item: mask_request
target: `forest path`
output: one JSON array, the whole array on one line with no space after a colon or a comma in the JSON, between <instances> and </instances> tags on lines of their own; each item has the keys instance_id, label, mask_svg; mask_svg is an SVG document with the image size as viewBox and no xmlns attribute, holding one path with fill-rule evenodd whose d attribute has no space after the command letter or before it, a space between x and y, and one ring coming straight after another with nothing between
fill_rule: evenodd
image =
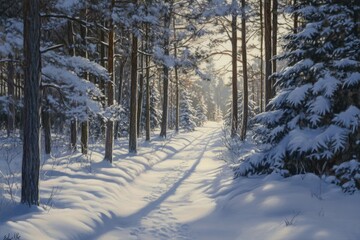
<instances>
[{"instance_id":1,"label":"forest path","mask_svg":"<svg viewBox=\"0 0 360 240\"><path fill-rule=\"evenodd\" d=\"M137 177L135 181L125 186L127 191L118 203L119 207L123 208L123 214L122 218L112 219L108 225L96 232L96 235L89 237L92 239L103 239L101 240L119 239L196 239L189 230L189 224L193 221L197 221L215 209L215 200L210 197L209 192L219 183L215 180L220 176L224 162L219 159L219 155L222 150L221 133L221 125L217 123L208 123L203 127L196 131L202 131L201 136L195 139L186 147L169 158L155 165L149 170Z\"/></svg>"}]
</instances>

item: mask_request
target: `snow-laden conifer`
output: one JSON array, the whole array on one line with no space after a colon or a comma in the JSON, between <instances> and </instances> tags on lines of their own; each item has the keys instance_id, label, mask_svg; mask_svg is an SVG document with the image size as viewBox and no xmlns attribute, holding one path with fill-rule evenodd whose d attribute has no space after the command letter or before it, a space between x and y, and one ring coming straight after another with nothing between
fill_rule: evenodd
<instances>
[{"instance_id":1,"label":"snow-laden conifer","mask_svg":"<svg viewBox=\"0 0 360 240\"><path fill-rule=\"evenodd\" d=\"M321 175L335 175L338 183L349 190L360 187L360 176L357 171L360 159L360 130L359 126L360 116L360 100L359 96L360 78L360 41L358 13L360 9L360 3L356 1L338 1L327 0L323 1L301 1L291 10L291 14L297 14L303 23L296 33L287 35L285 49L279 60L287 61L287 67L274 74L278 90L277 94L268 105L268 111L257 115L256 121L259 125L257 139L262 145L261 151L250 155L238 169L236 174L245 175L278 172L285 176L309 172Z\"/></svg>"},{"instance_id":2,"label":"snow-laden conifer","mask_svg":"<svg viewBox=\"0 0 360 240\"><path fill-rule=\"evenodd\" d=\"M207 107L206 107L204 98L201 96L198 102L198 103L195 108L196 114L196 122L197 126L203 126L204 124L207 120L207 115L206 117L207 111Z\"/></svg>"},{"instance_id":3,"label":"snow-laden conifer","mask_svg":"<svg viewBox=\"0 0 360 240\"><path fill-rule=\"evenodd\" d=\"M192 105L192 101L188 92L185 90L186 91L182 91L181 95L180 104L180 127L181 127L186 131L194 131L196 126L196 112Z\"/></svg>"}]
</instances>

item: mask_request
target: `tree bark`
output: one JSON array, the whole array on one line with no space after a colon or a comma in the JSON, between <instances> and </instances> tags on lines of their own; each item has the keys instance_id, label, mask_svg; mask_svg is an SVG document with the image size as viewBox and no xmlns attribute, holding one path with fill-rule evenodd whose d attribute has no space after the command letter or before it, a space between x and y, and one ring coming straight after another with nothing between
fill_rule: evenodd
<instances>
[{"instance_id":1,"label":"tree bark","mask_svg":"<svg viewBox=\"0 0 360 240\"><path fill-rule=\"evenodd\" d=\"M22 203L30 205L39 205L39 181L40 159L40 131L41 93L40 89L41 75L41 66L40 43L41 34L40 31L41 26L40 15L40 0L23 0L24 18L24 75L25 79L24 84L24 106L23 145L22 168L21 204Z\"/></svg>"},{"instance_id":2,"label":"tree bark","mask_svg":"<svg viewBox=\"0 0 360 240\"><path fill-rule=\"evenodd\" d=\"M120 61L119 68L119 79L118 92L118 96L117 101L118 99L118 104L121 104L122 100L123 85L124 69L125 61ZM118 138L119 126L119 121L116 121L115 126L114 135L114 139L116 139Z\"/></svg>"},{"instance_id":3,"label":"tree bark","mask_svg":"<svg viewBox=\"0 0 360 240\"><path fill-rule=\"evenodd\" d=\"M87 119L82 121L81 124L81 148L82 154L87 154L88 152L88 133L89 129L88 128L89 124ZM87 27L85 26L81 26L80 29L80 33L82 41L83 47L84 48L81 52L82 57L87 58L88 58L87 47ZM89 80L88 79L89 77L87 73L85 73L85 79ZM86 8L85 13L86 15L87 10Z\"/></svg>"},{"instance_id":4,"label":"tree bark","mask_svg":"<svg viewBox=\"0 0 360 240\"><path fill-rule=\"evenodd\" d=\"M237 100L238 100L237 78L237 13L234 11L232 14L232 20L231 24L232 30L232 36L231 40L232 46L232 118L231 133L231 137L235 137L237 135L238 129L238 104Z\"/></svg>"},{"instance_id":5,"label":"tree bark","mask_svg":"<svg viewBox=\"0 0 360 240\"><path fill-rule=\"evenodd\" d=\"M265 46L265 80L264 78L265 84L265 105L267 105L272 97L272 84L270 77L272 72L271 55L271 35L272 37L271 30L271 0L264 0L264 24L265 32L264 36Z\"/></svg>"},{"instance_id":6,"label":"tree bark","mask_svg":"<svg viewBox=\"0 0 360 240\"><path fill-rule=\"evenodd\" d=\"M15 108L14 103L15 91L14 86L15 70L13 62L11 62L11 61L7 63L7 93L9 100L9 111L7 115L7 136L9 137L14 134L13 133L15 129ZM13 59L12 55L9 55L9 59Z\"/></svg>"},{"instance_id":7,"label":"tree bark","mask_svg":"<svg viewBox=\"0 0 360 240\"><path fill-rule=\"evenodd\" d=\"M263 0L261 0L259 1L260 5L260 111L263 112L264 110L264 52L264 35L263 16Z\"/></svg>"},{"instance_id":8,"label":"tree bark","mask_svg":"<svg viewBox=\"0 0 360 240\"><path fill-rule=\"evenodd\" d=\"M138 99L137 124L137 136L140 137L141 129L141 119L143 103L143 99L144 83L144 72L143 74L144 68L144 56L142 53L140 56L140 65L139 84ZM143 39L142 41L141 39L141 51L145 50L144 49Z\"/></svg>"},{"instance_id":9,"label":"tree bark","mask_svg":"<svg viewBox=\"0 0 360 240\"><path fill-rule=\"evenodd\" d=\"M50 114L47 109L46 109L42 111L42 123L44 132L44 136L45 152L46 154L50 154L51 152L51 123Z\"/></svg>"},{"instance_id":10,"label":"tree bark","mask_svg":"<svg viewBox=\"0 0 360 240\"><path fill-rule=\"evenodd\" d=\"M77 121L76 117L75 117L71 119L70 126L70 148L72 151L76 151L77 147ZM69 51L72 56L74 56L76 55L75 44L73 25L72 21L69 20L68 23L68 31L67 36L68 34Z\"/></svg>"},{"instance_id":11,"label":"tree bark","mask_svg":"<svg viewBox=\"0 0 360 240\"><path fill-rule=\"evenodd\" d=\"M136 153L137 151L137 98L138 89L137 84L137 77L138 59L137 61L138 55L137 56L138 46L138 40L135 34L132 34L132 42L131 63L131 80L130 113L130 118L129 139L129 152L132 153Z\"/></svg>"},{"instance_id":12,"label":"tree bark","mask_svg":"<svg viewBox=\"0 0 360 240\"><path fill-rule=\"evenodd\" d=\"M243 142L245 140L246 136L248 117L248 85L247 64L247 58L246 37L246 23L245 4L245 0L241 0L242 14L241 30L242 36L242 58L243 78L243 109L241 130L240 134L240 138Z\"/></svg>"},{"instance_id":13,"label":"tree bark","mask_svg":"<svg viewBox=\"0 0 360 240\"><path fill-rule=\"evenodd\" d=\"M146 78L146 107L145 111L146 115L146 122L145 126L146 136L146 141L150 141L150 134L151 130L150 121L150 67L150 56L147 55L145 58ZM145 34L146 47L147 53L149 50L149 26L147 23L146 28L146 36Z\"/></svg>"},{"instance_id":14,"label":"tree bark","mask_svg":"<svg viewBox=\"0 0 360 240\"><path fill-rule=\"evenodd\" d=\"M115 81L114 60L114 25L112 19L110 21L108 40L108 71L110 75L110 81L108 81L107 86L107 104L110 108L114 103L114 85ZM105 160L109 161L111 164L113 159L112 153L113 154L114 131L114 123L112 119L108 119L106 125L106 131L105 154ZM114 6L116 0L112 0L111 5L111 13Z\"/></svg>"},{"instance_id":15,"label":"tree bark","mask_svg":"<svg viewBox=\"0 0 360 240\"><path fill-rule=\"evenodd\" d=\"M272 17L273 15L272 22L272 57L274 58L277 54L277 39L278 21L278 0L273 0ZM272 73L275 73L277 68L277 64L275 59L273 59L272 64ZM275 96L275 91L274 87L272 87L272 96ZM275 83L273 79L272 82L272 86L274 86Z\"/></svg>"},{"instance_id":16,"label":"tree bark","mask_svg":"<svg viewBox=\"0 0 360 240\"><path fill-rule=\"evenodd\" d=\"M174 69L175 81L175 121L175 131L178 132L179 132L179 128L180 120L179 122L180 116L180 112L179 97L179 85L178 68L176 64ZM177 39L176 32L175 17L173 20L173 27L174 35L174 39ZM175 60L177 57L177 44L175 40L174 45L174 52Z\"/></svg>"},{"instance_id":17,"label":"tree bark","mask_svg":"<svg viewBox=\"0 0 360 240\"><path fill-rule=\"evenodd\" d=\"M294 15L294 33L296 34L297 33L298 25L298 15L296 12ZM297 4L297 0L294 0L294 3L293 4L295 8Z\"/></svg>"},{"instance_id":18,"label":"tree bark","mask_svg":"<svg viewBox=\"0 0 360 240\"><path fill-rule=\"evenodd\" d=\"M160 137L166 138L167 134L168 120L168 106L169 78L169 67L165 62L163 65L163 98L162 115L161 126ZM164 20L164 27L165 31L164 36L164 54L165 56L169 56L169 51L170 37L168 31L170 27L171 23L171 11L170 9L165 13Z\"/></svg>"}]
</instances>

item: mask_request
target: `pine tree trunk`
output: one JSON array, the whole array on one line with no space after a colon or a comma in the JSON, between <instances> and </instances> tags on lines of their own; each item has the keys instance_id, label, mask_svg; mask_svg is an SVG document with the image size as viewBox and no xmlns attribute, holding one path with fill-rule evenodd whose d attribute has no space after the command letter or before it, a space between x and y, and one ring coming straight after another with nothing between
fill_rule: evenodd
<instances>
[{"instance_id":1,"label":"pine tree trunk","mask_svg":"<svg viewBox=\"0 0 360 240\"><path fill-rule=\"evenodd\" d=\"M118 94L118 99L117 99L119 104L121 104L122 100L123 84L124 69L125 61L121 61L119 65L119 77ZM119 121L116 121L115 126L114 135L114 139L116 139L118 138L119 128Z\"/></svg>"},{"instance_id":2,"label":"pine tree trunk","mask_svg":"<svg viewBox=\"0 0 360 240\"><path fill-rule=\"evenodd\" d=\"M278 21L278 0L273 0L272 17L273 15L272 22L272 57L275 57L277 54L277 39ZM272 62L272 73L275 73L277 68L277 64L275 58ZM275 89L276 88L272 87L272 96L275 96ZM272 86L274 86L275 85L274 78L272 81Z\"/></svg>"},{"instance_id":3,"label":"pine tree trunk","mask_svg":"<svg viewBox=\"0 0 360 240\"><path fill-rule=\"evenodd\" d=\"M106 64L105 61L106 57L105 42L105 32L102 30L100 30L100 63L102 67L106 68ZM106 95L106 91L105 80L101 79L100 80L99 87L104 97L101 99L101 103L104 108L106 105L106 101L105 97ZM102 119L101 121L100 119L100 131L99 135L102 137L106 135L106 121ZM103 24L106 25L105 20Z\"/></svg>"},{"instance_id":4,"label":"pine tree trunk","mask_svg":"<svg viewBox=\"0 0 360 240\"><path fill-rule=\"evenodd\" d=\"M232 28L232 36L231 40L232 46L232 114L231 137L235 137L237 135L238 127L238 105L237 100L238 100L237 79L237 14L233 12L232 16L232 20L231 24Z\"/></svg>"},{"instance_id":5,"label":"pine tree trunk","mask_svg":"<svg viewBox=\"0 0 360 240\"><path fill-rule=\"evenodd\" d=\"M41 93L40 89L41 75L41 66L40 43L41 34L40 33L41 24L40 17L40 4L39 0L23 0L24 20L24 75L25 79L24 84L24 113L23 117L24 121L23 130L23 145L22 168L21 202L30 205L39 205L39 181L40 159L40 131Z\"/></svg>"},{"instance_id":6,"label":"pine tree trunk","mask_svg":"<svg viewBox=\"0 0 360 240\"><path fill-rule=\"evenodd\" d=\"M162 115L161 126L160 137L166 138L167 134L168 120L168 102L169 98L168 94L169 90L169 68L165 62L163 65L163 98ZM164 35L164 54L165 56L169 56L169 50L170 38L169 33L165 32ZM164 27L165 31L169 30L171 23L171 13L169 9L165 14L164 19Z\"/></svg>"},{"instance_id":7,"label":"pine tree trunk","mask_svg":"<svg viewBox=\"0 0 360 240\"><path fill-rule=\"evenodd\" d=\"M259 1L260 9L260 111L263 112L264 110L264 52L264 35L263 16L263 0L261 0Z\"/></svg>"},{"instance_id":8,"label":"pine tree trunk","mask_svg":"<svg viewBox=\"0 0 360 240\"><path fill-rule=\"evenodd\" d=\"M248 117L248 86L247 65L247 58L246 37L246 23L245 4L245 0L241 0L242 14L241 32L242 34L242 58L243 78L243 107L242 122L241 129L240 138L243 142L245 140L246 136Z\"/></svg>"},{"instance_id":9,"label":"pine tree trunk","mask_svg":"<svg viewBox=\"0 0 360 240\"><path fill-rule=\"evenodd\" d=\"M89 125L88 120L83 120L83 122L81 122L81 148L82 154L87 154L88 152L88 131L89 131L88 127ZM87 27L81 25L80 29L80 33L82 41L83 48L84 48L81 52L82 57L87 58L88 58L87 47ZM88 75L86 72L85 77L85 79L88 79ZM87 12L87 8L85 11L85 15Z\"/></svg>"},{"instance_id":10,"label":"pine tree trunk","mask_svg":"<svg viewBox=\"0 0 360 240\"><path fill-rule=\"evenodd\" d=\"M146 56L146 122L145 126L146 132L146 141L150 141L150 134L151 130L150 121L150 75L149 66L150 56Z\"/></svg>"},{"instance_id":11,"label":"pine tree trunk","mask_svg":"<svg viewBox=\"0 0 360 240\"><path fill-rule=\"evenodd\" d=\"M137 124L137 136L140 137L141 129L141 120L143 103L143 99L144 83L144 73L143 75L144 67L144 56L142 53L140 56L140 65L139 84L138 99ZM142 40L141 42L141 48L142 52L144 49L144 45Z\"/></svg>"},{"instance_id":12,"label":"pine tree trunk","mask_svg":"<svg viewBox=\"0 0 360 240\"><path fill-rule=\"evenodd\" d=\"M297 33L298 25L298 15L296 12L294 15L294 33ZM297 4L297 0L294 0L294 3L293 4L295 8Z\"/></svg>"},{"instance_id":13,"label":"pine tree trunk","mask_svg":"<svg viewBox=\"0 0 360 240\"><path fill-rule=\"evenodd\" d=\"M49 110L43 110L42 113L42 123L44 132L44 136L45 152L46 154L50 154L51 152L51 128L50 115L48 111Z\"/></svg>"},{"instance_id":14,"label":"pine tree trunk","mask_svg":"<svg viewBox=\"0 0 360 240\"><path fill-rule=\"evenodd\" d=\"M132 36L132 42L131 63L131 80L130 113L130 118L129 139L129 152L132 153L136 153L137 151L137 94L138 90L137 83L137 72L138 62L137 57L138 57L137 53L138 49L138 40L134 33Z\"/></svg>"},{"instance_id":15,"label":"pine tree trunk","mask_svg":"<svg viewBox=\"0 0 360 240\"><path fill-rule=\"evenodd\" d=\"M271 35L272 37L271 30L271 0L264 0L264 24L265 32L264 36L265 46L265 94L265 105L267 105L272 97L272 85L271 83L270 76L272 72L271 55Z\"/></svg>"},{"instance_id":16,"label":"pine tree trunk","mask_svg":"<svg viewBox=\"0 0 360 240\"><path fill-rule=\"evenodd\" d=\"M70 148L72 151L76 151L77 147L77 119L74 117L75 118L71 119L70 126ZM69 51L72 56L74 56L76 55L75 44L73 25L72 21L68 21L68 31L67 33L69 46Z\"/></svg>"},{"instance_id":17,"label":"pine tree trunk","mask_svg":"<svg viewBox=\"0 0 360 240\"><path fill-rule=\"evenodd\" d=\"M81 148L82 154L88 154L88 137L89 125L89 121L86 120L86 121L81 122Z\"/></svg>"},{"instance_id":18,"label":"pine tree trunk","mask_svg":"<svg viewBox=\"0 0 360 240\"><path fill-rule=\"evenodd\" d=\"M13 133L15 129L15 108L14 103L15 91L14 86L15 70L13 62L9 61L7 65L7 93L9 100L9 111L7 115L7 136L9 137L14 134ZM12 55L9 55L9 59L13 59Z\"/></svg>"},{"instance_id":19,"label":"pine tree trunk","mask_svg":"<svg viewBox=\"0 0 360 240\"><path fill-rule=\"evenodd\" d=\"M146 122L145 126L146 136L146 141L150 141L150 133L151 129L150 122L150 67L150 56L147 55L145 59L146 77L146 110L145 108L146 116ZM149 26L147 23L146 28L146 34L145 38L146 44L146 49L148 53L149 49Z\"/></svg>"},{"instance_id":20,"label":"pine tree trunk","mask_svg":"<svg viewBox=\"0 0 360 240\"><path fill-rule=\"evenodd\" d=\"M77 147L77 120L78 119L74 118L71 120L70 127L70 141L71 139L70 143L70 147L72 151L76 151Z\"/></svg>"},{"instance_id":21,"label":"pine tree trunk","mask_svg":"<svg viewBox=\"0 0 360 240\"><path fill-rule=\"evenodd\" d=\"M108 81L107 86L107 105L111 107L114 103L114 86L115 82L114 59L114 25L111 19L110 22L108 40L108 71L110 75L110 81ZM105 154L105 160L110 161L108 162L112 163L113 158L113 154L114 132L114 123L112 119L108 119L106 125L106 131ZM111 13L114 6L116 0L112 0L111 5Z\"/></svg>"},{"instance_id":22,"label":"pine tree trunk","mask_svg":"<svg viewBox=\"0 0 360 240\"><path fill-rule=\"evenodd\" d=\"M179 126L180 120L179 122L180 117L180 113L179 94L179 83L178 72L178 68L175 64L174 72L175 78L175 112L175 131L178 132L179 132ZM174 39L177 39L176 33L175 18L173 20L173 27L174 35ZM177 44L175 40L174 45L174 52L175 60L177 57Z\"/></svg>"}]
</instances>

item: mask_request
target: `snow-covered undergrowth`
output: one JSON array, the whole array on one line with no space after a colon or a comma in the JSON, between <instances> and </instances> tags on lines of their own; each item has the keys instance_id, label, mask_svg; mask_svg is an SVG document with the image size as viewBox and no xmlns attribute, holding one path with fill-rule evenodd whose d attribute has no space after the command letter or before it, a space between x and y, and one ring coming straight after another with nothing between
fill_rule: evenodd
<instances>
[{"instance_id":1,"label":"snow-covered undergrowth","mask_svg":"<svg viewBox=\"0 0 360 240\"><path fill-rule=\"evenodd\" d=\"M119 239L162 240L175 239L238 240L302 240L306 239L347 240L358 240L360 236L360 194L346 195L337 185L328 184L312 174L283 178L273 174L266 177L233 178L233 172L222 159L229 158L221 140L222 133L221 124L209 122L195 131L171 136L168 140L154 138L150 143L141 142L138 154L132 155L127 153L127 139L115 142L114 161L113 165L103 161L103 149L101 144L92 144L89 157L82 157L80 153L70 154L61 147L62 139L57 139L54 144L56 156L45 158L41 174L41 207L31 208L19 204L20 170L20 154L2 147L1 156L5 157L8 150L9 159L14 159L10 165L1 160L1 174L0 237L18 235L23 239L92 239L115 240ZM13 171L13 201L4 177L9 166ZM11 141L12 147L21 150L21 143ZM10 147L9 143L2 139L2 143Z\"/></svg>"}]
</instances>

